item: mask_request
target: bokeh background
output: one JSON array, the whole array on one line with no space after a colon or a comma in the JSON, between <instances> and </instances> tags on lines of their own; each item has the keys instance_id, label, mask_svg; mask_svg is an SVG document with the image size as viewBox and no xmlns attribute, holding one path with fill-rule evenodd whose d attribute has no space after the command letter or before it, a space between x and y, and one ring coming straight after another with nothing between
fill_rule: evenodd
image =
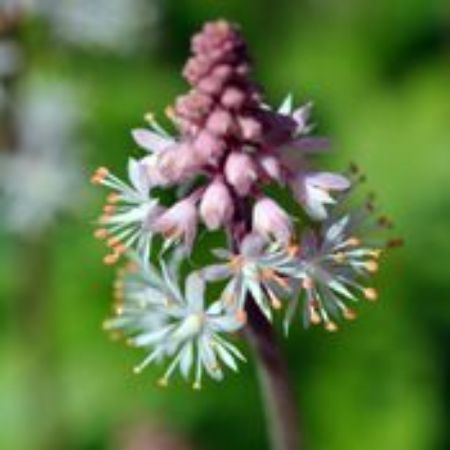
<instances>
[{"instance_id":1,"label":"bokeh background","mask_svg":"<svg viewBox=\"0 0 450 450\"><path fill-rule=\"evenodd\" d=\"M105 164L122 174L127 156L139 153L130 139L130 128L142 125L144 112L153 111L162 117L165 106L187 88L179 74L188 52L189 37L206 20L221 17L240 22L254 57L256 78L265 86L268 99L277 105L288 91L300 102L314 100L319 131L332 137L336 151L326 163L338 170L355 160L368 175L368 187L375 190L386 212L393 217L407 245L389 256L376 282L381 294L377 305L361 304L359 319L332 336L317 328L306 332L299 325L283 343L301 407L304 432L312 450L450 450L450 3L445 0L379 0L372 2L352 0L40 0L26 2L0 0L0 448L5 450L52 449L198 450L268 449L254 366L251 362L220 384L208 383L200 394L175 381L168 389L156 388L157 368L136 377L129 369L143 354L112 343L101 330L101 322L110 312L112 271L100 263L104 250L92 237L93 224L104 195L88 185L89 174L99 165Z\"/></svg>"}]
</instances>

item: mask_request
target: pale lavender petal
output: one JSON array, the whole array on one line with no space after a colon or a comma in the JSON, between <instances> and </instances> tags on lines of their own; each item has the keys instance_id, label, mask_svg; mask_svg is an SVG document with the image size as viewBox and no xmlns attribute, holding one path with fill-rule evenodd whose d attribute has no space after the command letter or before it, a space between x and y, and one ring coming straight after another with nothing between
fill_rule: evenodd
<instances>
[{"instance_id":1,"label":"pale lavender petal","mask_svg":"<svg viewBox=\"0 0 450 450\"><path fill-rule=\"evenodd\" d=\"M330 141L328 138L318 137L303 137L294 140L287 145L287 149L293 149L298 150L305 153L313 153L322 152L330 150Z\"/></svg>"},{"instance_id":2,"label":"pale lavender petal","mask_svg":"<svg viewBox=\"0 0 450 450\"><path fill-rule=\"evenodd\" d=\"M141 147L148 151L155 152L159 152L164 150L173 145L175 141L173 139L162 136L156 133L146 129L135 129L132 131L132 135L136 143Z\"/></svg>"},{"instance_id":3,"label":"pale lavender petal","mask_svg":"<svg viewBox=\"0 0 450 450\"><path fill-rule=\"evenodd\" d=\"M328 190L333 190L342 191L348 189L351 185L349 180L345 177L341 175L329 172L321 172L312 174L306 176L306 183Z\"/></svg>"},{"instance_id":4,"label":"pale lavender petal","mask_svg":"<svg viewBox=\"0 0 450 450\"><path fill-rule=\"evenodd\" d=\"M202 275L205 280L210 281L214 281L221 280L231 277L232 273L230 266L227 264L215 264L202 269Z\"/></svg>"}]
</instances>

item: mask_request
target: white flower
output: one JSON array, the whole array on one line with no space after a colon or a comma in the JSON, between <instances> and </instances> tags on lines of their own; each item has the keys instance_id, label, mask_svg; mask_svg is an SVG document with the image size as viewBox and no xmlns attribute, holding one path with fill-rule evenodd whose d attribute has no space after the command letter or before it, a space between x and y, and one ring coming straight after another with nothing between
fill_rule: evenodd
<instances>
[{"instance_id":1,"label":"white flower","mask_svg":"<svg viewBox=\"0 0 450 450\"><path fill-rule=\"evenodd\" d=\"M83 47L96 48L119 53L128 53L136 48L144 35L151 38L156 37L155 26L159 19L159 1L146 2L142 0L80 0L72 1L46 0L38 0L32 4L35 13L49 20L52 31L63 41Z\"/></svg>"},{"instance_id":2,"label":"white flower","mask_svg":"<svg viewBox=\"0 0 450 450\"><path fill-rule=\"evenodd\" d=\"M362 294L367 300L374 301L377 297L377 292L374 288L365 286L358 282L360 278L366 279L371 274L378 270L378 264L377 260L381 253L381 249L365 243L356 235L356 224L360 225L359 218L354 222L355 217L349 214L335 221L324 224L319 235L311 230L304 233L301 244L301 254L297 263L298 271L294 276L300 280L299 291L300 296L295 297L288 309L285 322L286 329L288 328L300 299L304 299L304 319L306 325L322 323L328 331L337 331L337 326L333 320L342 316L351 321L357 315L346 305L346 301L357 301L357 293Z\"/></svg>"},{"instance_id":3,"label":"white flower","mask_svg":"<svg viewBox=\"0 0 450 450\"><path fill-rule=\"evenodd\" d=\"M293 247L285 248L276 243L269 243L258 234L248 234L243 241L238 255L224 249L216 250L212 252L218 257L227 261L226 263L212 265L203 269L203 276L208 280L214 281L224 279L229 279L222 295L222 300L226 306L244 308L248 295L251 295L258 306L268 319L272 319L272 308L279 309L282 305L280 296L291 293L289 278L297 270L293 264L292 251Z\"/></svg>"},{"instance_id":4,"label":"white flower","mask_svg":"<svg viewBox=\"0 0 450 450\"><path fill-rule=\"evenodd\" d=\"M128 175L130 184L125 183L104 168L98 168L90 181L105 186L115 191L108 196L106 205L103 210L104 214L99 219L100 228L96 230L95 236L100 239L106 239L107 245L112 248L112 253L103 258L106 264L114 264L124 252L133 247L143 258L148 259L150 254L153 235L152 224L162 211L158 201L150 196L151 181L148 175L145 165L141 162L130 158L128 165Z\"/></svg>"},{"instance_id":5,"label":"white flower","mask_svg":"<svg viewBox=\"0 0 450 450\"><path fill-rule=\"evenodd\" d=\"M24 234L28 237L40 234L51 224L60 212L74 211L79 205L79 194L82 181L80 165L77 158L80 142L76 132L82 118L81 105L72 86L65 83L50 83L46 80L33 79L20 93L17 111L18 122L16 147L1 149L0 162L0 193L2 224L9 232Z\"/></svg>"},{"instance_id":6,"label":"white flower","mask_svg":"<svg viewBox=\"0 0 450 450\"><path fill-rule=\"evenodd\" d=\"M209 306L205 306L205 282L197 272L191 273L186 280L184 294L180 288L176 274L177 270L176 265L169 267L162 265L162 275L151 265L144 264L136 268L130 281L123 283L123 304L117 310L118 316L105 322L105 329L122 332L129 336L129 344L147 349L149 353L145 359L135 368L135 372L140 372L151 363L167 359L172 359L160 381L160 385L166 385L177 367L186 380L194 372L194 388L200 389L204 371L217 382L223 378L222 364L235 371L238 369L236 359L245 360L240 351L225 339L221 334L237 332L244 324L242 312L225 310L221 301L215 301Z\"/></svg>"}]
</instances>

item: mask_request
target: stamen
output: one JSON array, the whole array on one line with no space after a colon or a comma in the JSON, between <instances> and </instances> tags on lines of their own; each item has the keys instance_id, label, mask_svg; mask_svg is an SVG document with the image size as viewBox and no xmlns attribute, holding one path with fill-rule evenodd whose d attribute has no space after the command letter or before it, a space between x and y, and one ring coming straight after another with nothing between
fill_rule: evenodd
<instances>
[{"instance_id":1,"label":"stamen","mask_svg":"<svg viewBox=\"0 0 450 450\"><path fill-rule=\"evenodd\" d=\"M108 175L109 174L109 170L108 169L104 167L101 167L97 169L94 174L91 178L91 182L96 185L102 183Z\"/></svg>"},{"instance_id":2,"label":"stamen","mask_svg":"<svg viewBox=\"0 0 450 450\"><path fill-rule=\"evenodd\" d=\"M379 267L378 263L377 262L373 260L369 260L369 261L364 262L364 267L370 272L374 273L378 271Z\"/></svg>"},{"instance_id":3,"label":"stamen","mask_svg":"<svg viewBox=\"0 0 450 450\"><path fill-rule=\"evenodd\" d=\"M157 385L160 387L167 387L168 385L168 379L167 379L164 377L160 378L157 382Z\"/></svg>"},{"instance_id":4,"label":"stamen","mask_svg":"<svg viewBox=\"0 0 450 450\"><path fill-rule=\"evenodd\" d=\"M169 105L169 106L166 107L165 112L166 115L170 120L175 121L176 119L175 112L173 107Z\"/></svg>"},{"instance_id":5,"label":"stamen","mask_svg":"<svg viewBox=\"0 0 450 450\"><path fill-rule=\"evenodd\" d=\"M338 326L334 322L330 321L327 321L324 326L327 331L330 332L336 332L338 330Z\"/></svg>"},{"instance_id":6,"label":"stamen","mask_svg":"<svg viewBox=\"0 0 450 450\"><path fill-rule=\"evenodd\" d=\"M348 308L343 311L343 317L348 320L353 320L357 318L357 316L356 312L351 309Z\"/></svg>"},{"instance_id":7,"label":"stamen","mask_svg":"<svg viewBox=\"0 0 450 450\"><path fill-rule=\"evenodd\" d=\"M237 318L238 322L243 323L243 324L247 322L247 315L245 311L243 310L238 310L236 313L236 320Z\"/></svg>"},{"instance_id":8,"label":"stamen","mask_svg":"<svg viewBox=\"0 0 450 450\"><path fill-rule=\"evenodd\" d=\"M100 229L95 230L94 235L95 238L101 240L107 238L109 234L107 229L103 228L98 228Z\"/></svg>"},{"instance_id":9,"label":"stamen","mask_svg":"<svg viewBox=\"0 0 450 450\"><path fill-rule=\"evenodd\" d=\"M345 263L346 259L346 256L344 252L339 252L333 255L333 259L336 263L341 264Z\"/></svg>"},{"instance_id":10,"label":"stamen","mask_svg":"<svg viewBox=\"0 0 450 450\"><path fill-rule=\"evenodd\" d=\"M367 300L372 301L373 301L377 300L378 296L376 289L372 288L367 288L363 289L363 294Z\"/></svg>"},{"instance_id":11,"label":"stamen","mask_svg":"<svg viewBox=\"0 0 450 450\"><path fill-rule=\"evenodd\" d=\"M108 215L114 214L115 213L117 209L116 206L109 204L108 204L103 207L103 212Z\"/></svg>"},{"instance_id":12,"label":"stamen","mask_svg":"<svg viewBox=\"0 0 450 450\"><path fill-rule=\"evenodd\" d=\"M310 321L313 325L317 325L321 322L321 318L320 316L314 307L310 307L309 313L310 317Z\"/></svg>"},{"instance_id":13,"label":"stamen","mask_svg":"<svg viewBox=\"0 0 450 450\"><path fill-rule=\"evenodd\" d=\"M277 310L278 310L282 307L282 303L280 300L271 290L267 290L268 293L270 298L272 307Z\"/></svg>"},{"instance_id":14,"label":"stamen","mask_svg":"<svg viewBox=\"0 0 450 450\"><path fill-rule=\"evenodd\" d=\"M351 247L357 247L361 245L361 240L355 237L351 237L346 241L346 245L350 246Z\"/></svg>"},{"instance_id":15,"label":"stamen","mask_svg":"<svg viewBox=\"0 0 450 450\"><path fill-rule=\"evenodd\" d=\"M118 260L119 259L119 255L116 253L106 255L103 259L103 261L105 265L111 265L115 264Z\"/></svg>"},{"instance_id":16,"label":"stamen","mask_svg":"<svg viewBox=\"0 0 450 450\"><path fill-rule=\"evenodd\" d=\"M119 202L121 198L119 194L115 193L110 193L112 194L109 194L106 200L109 203L115 203Z\"/></svg>"}]
</instances>

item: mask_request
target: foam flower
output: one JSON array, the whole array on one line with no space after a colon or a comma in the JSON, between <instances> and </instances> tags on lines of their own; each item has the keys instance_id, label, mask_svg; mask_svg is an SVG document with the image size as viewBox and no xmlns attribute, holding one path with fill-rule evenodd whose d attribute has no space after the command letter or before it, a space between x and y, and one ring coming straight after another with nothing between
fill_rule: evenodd
<instances>
[{"instance_id":1,"label":"foam flower","mask_svg":"<svg viewBox=\"0 0 450 450\"><path fill-rule=\"evenodd\" d=\"M122 302L116 310L118 316L105 322L105 328L110 331L118 331L127 336L129 345L146 349L149 355L133 370L140 372L151 363L170 360L166 370L159 382L163 386L167 385L174 372L178 369L184 378L189 379L193 375L195 389L200 389L204 372L217 381L222 380L224 375L222 365L234 371L238 371L237 360L246 360L237 347L229 342L223 337L223 333L234 333L244 325L245 315L237 311L233 314L226 312L221 302L217 301L205 306L205 282L197 272L191 273L186 280L184 292L180 288L176 271L164 266L160 275L154 267L143 265L134 268L131 280L123 282L121 296ZM136 278L142 284L136 293Z\"/></svg>"},{"instance_id":2,"label":"foam flower","mask_svg":"<svg viewBox=\"0 0 450 450\"><path fill-rule=\"evenodd\" d=\"M277 243L271 243L256 233L248 234L243 240L238 254L225 249L215 250L214 254L218 257L225 260L225 263L210 265L203 270L203 275L208 281L228 280L222 296L225 306L243 308L250 294L263 313L271 320L272 314L272 308L277 309L281 308L282 304L281 296L285 296L291 292L289 277L293 275L296 269L289 251Z\"/></svg>"},{"instance_id":3,"label":"foam flower","mask_svg":"<svg viewBox=\"0 0 450 450\"><path fill-rule=\"evenodd\" d=\"M130 158L128 168L129 185L122 181L105 168L99 168L92 177L92 183L102 185L113 191L107 198L107 203L103 209L103 215L98 219L99 227L94 234L97 238L106 240L107 245L113 251L104 258L105 264L114 264L122 254L131 248L135 248L145 257L149 257L153 235L152 226L155 219L160 215L161 211L158 200L150 196L150 180L143 165L138 161Z\"/></svg>"}]
</instances>

